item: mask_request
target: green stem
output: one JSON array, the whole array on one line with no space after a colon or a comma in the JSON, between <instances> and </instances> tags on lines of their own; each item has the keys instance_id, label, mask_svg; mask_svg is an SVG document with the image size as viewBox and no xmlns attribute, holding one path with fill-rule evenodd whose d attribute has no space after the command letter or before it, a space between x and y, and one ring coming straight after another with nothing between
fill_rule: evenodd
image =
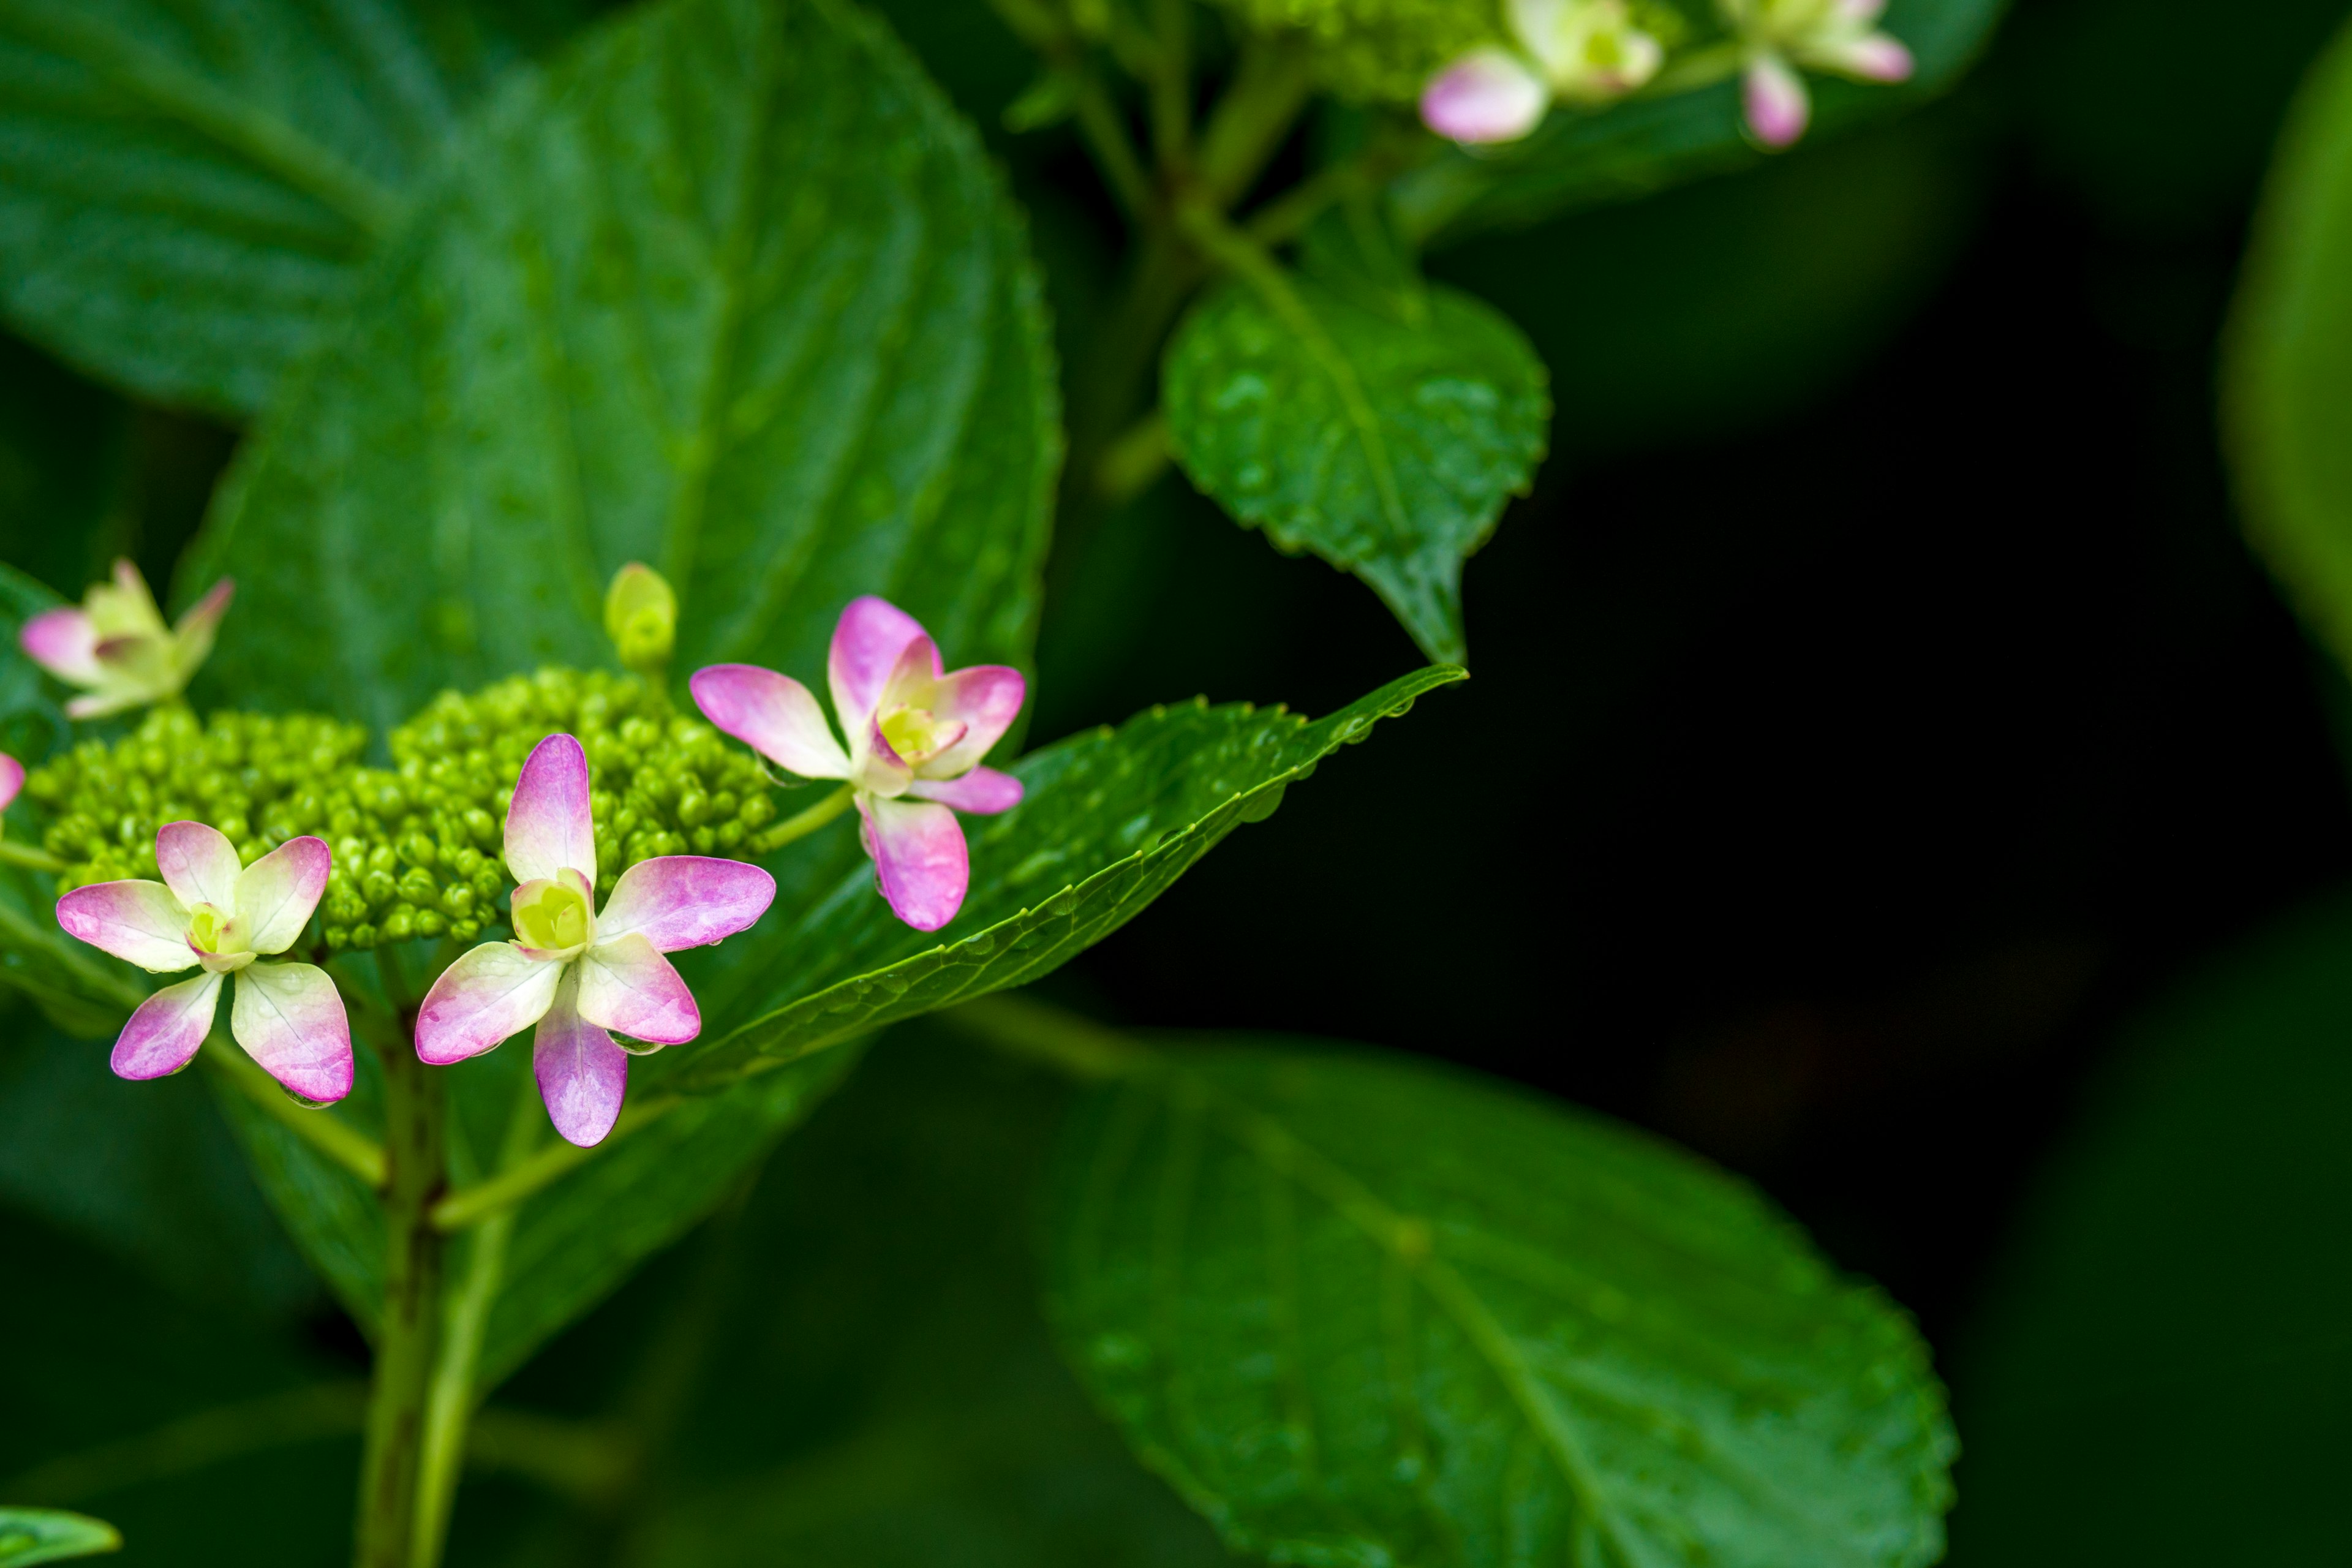
<instances>
[{"instance_id":1,"label":"green stem","mask_svg":"<svg viewBox=\"0 0 2352 1568\"><path fill-rule=\"evenodd\" d=\"M0 861L53 874L61 873L68 868L68 863L57 857L36 847L0 838Z\"/></svg>"},{"instance_id":2,"label":"green stem","mask_svg":"<svg viewBox=\"0 0 2352 1568\"><path fill-rule=\"evenodd\" d=\"M268 1073L216 1029L205 1044L201 1059L215 1079L232 1088L374 1191L386 1185L386 1156L383 1147L325 1109L309 1109L295 1102Z\"/></svg>"},{"instance_id":3,"label":"green stem","mask_svg":"<svg viewBox=\"0 0 2352 1568\"><path fill-rule=\"evenodd\" d=\"M1134 145L1117 106L1100 78L1081 57L1063 68L1070 74L1074 92L1073 106L1078 128L1108 187L1130 220L1143 214L1153 200L1153 183Z\"/></svg>"},{"instance_id":4,"label":"green stem","mask_svg":"<svg viewBox=\"0 0 2352 1568\"><path fill-rule=\"evenodd\" d=\"M1152 0L1153 57L1148 82L1154 155L1161 170L1179 174L1189 162L1192 95L1190 41L1189 0Z\"/></svg>"},{"instance_id":5,"label":"green stem","mask_svg":"<svg viewBox=\"0 0 2352 1568\"><path fill-rule=\"evenodd\" d=\"M937 1015L938 1020L963 1031L994 1048L1082 1079L1097 1080L1132 1076L1155 1069L1162 1061L1160 1054L1110 1029L1067 1010L1022 995L1003 993L980 998Z\"/></svg>"},{"instance_id":6,"label":"green stem","mask_svg":"<svg viewBox=\"0 0 2352 1568\"><path fill-rule=\"evenodd\" d=\"M510 1207L482 1223L472 1235L463 1281L446 1308L439 1352L427 1397L417 1494L415 1531L411 1552L412 1568L436 1568L444 1550L467 1438L467 1426L477 1401L475 1382L488 1320L503 1283L506 1258L517 1215ZM498 1167L502 1173L517 1168L530 1156L542 1121L535 1076L526 1072L505 1133Z\"/></svg>"},{"instance_id":7,"label":"green stem","mask_svg":"<svg viewBox=\"0 0 2352 1568\"><path fill-rule=\"evenodd\" d=\"M1203 195L1222 212L1246 195L1292 130L1306 105L1312 87L1307 47L1301 36L1285 34L1254 37L1245 47L1234 81L1217 106L1201 137L1197 172Z\"/></svg>"},{"instance_id":8,"label":"green stem","mask_svg":"<svg viewBox=\"0 0 2352 1568\"><path fill-rule=\"evenodd\" d=\"M855 801L855 791L853 785L844 784L814 805L781 821L746 841L746 847L753 856L762 856L823 827L845 812Z\"/></svg>"},{"instance_id":9,"label":"green stem","mask_svg":"<svg viewBox=\"0 0 2352 1568\"><path fill-rule=\"evenodd\" d=\"M407 1038L415 1012L395 956L379 948L385 994L394 1015L372 1032L383 1065L387 1181L382 1200L386 1244L383 1294L361 1478L355 1568L411 1568L425 1412L438 1339L444 1238L429 1219L446 1184L445 1127L446 1110L442 1070L421 1063Z\"/></svg>"},{"instance_id":10,"label":"green stem","mask_svg":"<svg viewBox=\"0 0 2352 1568\"><path fill-rule=\"evenodd\" d=\"M467 1229L518 1207L521 1203L635 1131L661 1117L683 1102L678 1096L656 1096L627 1105L606 1140L589 1149L561 1142L542 1148L496 1176L442 1197L431 1209L430 1221L434 1227L444 1234Z\"/></svg>"}]
</instances>

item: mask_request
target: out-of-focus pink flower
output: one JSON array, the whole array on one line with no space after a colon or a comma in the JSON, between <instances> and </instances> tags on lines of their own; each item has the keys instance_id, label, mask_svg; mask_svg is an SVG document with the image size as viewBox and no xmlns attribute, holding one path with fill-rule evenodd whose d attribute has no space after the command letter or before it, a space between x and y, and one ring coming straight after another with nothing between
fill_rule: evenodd
<instances>
[{"instance_id":1,"label":"out-of-focus pink flower","mask_svg":"<svg viewBox=\"0 0 2352 1568\"><path fill-rule=\"evenodd\" d=\"M1585 103L1603 103L1649 82L1663 63L1664 50L1656 39L1633 25L1624 0L1512 0L1507 10L1516 48L1486 46L1459 58L1433 78L1421 99L1422 120L1434 132L1464 144L1496 143L1519 139L1533 130L1555 99Z\"/></svg>"},{"instance_id":2,"label":"out-of-focus pink flower","mask_svg":"<svg viewBox=\"0 0 2352 1568\"><path fill-rule=\"evenodd\" d=\"M0 811L5 811L21 791L26 776L24 766L17 759L5 753L0 753Z\"/></svg>"},{"instance_id":3,"label":"out-of-focus pink flower","mask_svg":"<svg viewBox=\"0 0 2352 1568\"><path fill-rule=\"evenodd\" d=\"M644 860L624 871L601 911L593 904L597 869L588 762L576 737L556 733L539 743L520 769L505 822L505 860L519 884L510 900L513 941L483 943L462 956L434 983L420 1009L415 1032L417 1055L428 1064L448 1065L487 1051L535 1024L534 1072L553 1126L572 1143L592 1147L610 1133L625 1099L628 1050L613 1037L624 1034L649 1050L693 1040L701 1029L696 999L664 954L719 942L754 924L774 899L774 881L759 867L727 859L688 856Z\"/></svg>"},{"instance_id":4,"label":"out-of-focus pink flower","mask_svg":"<svg viewBox=\"0 0 2352 1568\"><path fill-rule=\"evenodd\" d=\"M60 680L85 689L66 707L70 718L89 719L176 697L207 658L235 588L232 580L222 579L173 626L167 626L142 576L129 560L115 562L111 582L91 585L81 607L47 610L25 622L19 644L28 656Z\"/></svg>"},{"instance_id":5,"label":"out-of-focus pink flower","mask_svg":"<svg viewBox=\"0 0 2352 1568\"><path fill-rule=\"evenodd\" d=\"M1915 69L1912 56L1905 45L1876 27L1886 0L1728 0L1729 17L1748 53L1741 95L1748 131L1760 144L1779 150L1800 140L1811 120L1810 96L1795 67L1801 66L1870 82L1893 83L1907 79Z\"/></svg>"},{"instance_id":6,"label":"out-of-focus pink flower","mask_svg":"<svg viewBox=\"0 0 2352 1568\"><path fill-rule=\"evenodd\" d=\"M1017 778L979 763L1016 717L1026 695L1023 675L1008 667L979 666L946 672L938 647L913 617L877 596L854 599L839 618L828 658L828 685L847 746L837 741L813 693L793 678L752 665L719 665L698 670L689 683L697 703L712 723L794 774L850 782L862 819L861 842L876 865L878 886L896 915L919 931L937 931L956 916L969 887L968 851L955 812L994 815L1020 804L1024 789Z\"/></svg>"},{"instance_id":7,"label":"out-of-focus pink flower","mask_svg":"<svg viewBox=\"0 0 2352 1568\"><path fill-rule=\"evenodd\" d=\"M111 1053L112 1070L127 1079L149 1079L176 1072L193 1059L209 1032L226 978L237 976L230 1025L233 1038L293 1094L317 1105L340 1100L352 1086L353 1063L347 1015L332 980L311 963L256 962L284 952L300 936L326 885L332 860L328 845L315 836L293 838L244 868L230 840L207 824L176 820L158 829L155 853L163 881L123 880L73 889L58 900L58 924L72 936L156 973L202 967L201 976L155 992L134 1011Z\"/></svg>"}]
</instances>

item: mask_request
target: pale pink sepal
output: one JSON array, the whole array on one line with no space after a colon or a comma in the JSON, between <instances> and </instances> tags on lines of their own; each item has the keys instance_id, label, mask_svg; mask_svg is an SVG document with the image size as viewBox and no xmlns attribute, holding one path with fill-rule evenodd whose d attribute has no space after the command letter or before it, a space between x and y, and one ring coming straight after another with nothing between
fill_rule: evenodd
<instances>
[{"instance_id":1,"label":"pale pink sepal","mask_svg":"<svg viewBox=\"0 0 2352 1568\"><path fill-rule=\"evenodd\" d=\"M1786 148L1801 139L1809 122L1811 110L1809 93L1798 74L1777 56L1762 55L1750 63L1743 79L1743 102L1748 126L1758 142L1771 149Z\"/></svg>"},{"instance_id":2,"label":"pale pink sepal","mask_svg":"<svg viewBox=\"0 0 2352 1568\"><path fill-rule=\"evenodd\" d=\"M960 812L975 815L994 815L1019 805L1025 793L1020 780L1010 774L985 767L977 767L958 778L947 780L917 779L908 787L908 794L950 806Z\"/></svg>"},{"instance_id":3,"label":"pale pink sepal","mask_svg":"<svg viewBox=\"0 0 2352 1568\"><path fill-rule=\"evenodd\" d=\"M305 963L256 963L238 973L232 1007L231 1032L237 1044L277 1080L302 1100L321 1104L341 1100L352 1088L354 1065L347 1013L334 984L323 970Z\"/></svg>"},{"instance_id":4,"label":"pale pink sepal","mask_svg":"<svg viewBox=\"0 0 2352 1568\"><path fill-rule=\"evenodd\" d=\"M950 921L959 910L968 888L969 869L965 839L952 810L940 804L860 796L857 805L864 821L864 843L876 863L879 889L898 917L918 931L934 931Z\"/></svg>"},{"instance_id":5,"label":"pale pink sepal","mask_svg":"<svg viewBox=\"0 0 2352 1568\"><path fill-rule=\"evenodd\" d=\"M1873 33L1835 46L1809 51L1811 62L1866 81L1892 84L1907 80L1915 71L1915 60L1907 47L1885 33Z\"/></svg>"},{"instance_id":6,"label":"pale pink sepal","mask_svg":"<svg viewBox=\"0 0 2352 1568\"><path fill-rule=\"evenodd\" d=\"M235 847L224 835L207 824L186 820L166 823L158 829L155 845L157 863L164 884L184 906L210 903L226 914L234 912L239 876L243 868Z\"/></svg>"},{"instance_id":7,"label":"pale pink sepal","mask_svg":"<svg viewBox=\"0 0 2352 1568\"><path fill-rule=\"evenodd\" d=\"M588 763L579 741L566 732L544 738L526 760L518 777L505 825L505 859L518 884L555 877L563 869L579 870L593 885L596 868Z\"/></svg>"},{"instance_id":8,"label":"pale pink sepal","mask_svg":"<svg viewBox=\"0 0 2352 1568\"><path fill-rule=\"evenodd\" d=\"M235 911L240 934L254 952L268 954L281 952L299 937L321 897L331 869L332 857L327 843L313 835L290 839L247 867L236 880Z\"/></svg>"},{"instance_id":9,"label":"pale pink sepal","mask_svg":"<svg viewBox=\"0 0 2352 1568\"><path fill-rule=\"evenodd\" d=\"M1539 123L1549 102L1549 90L1539 78L1509 51L1488 47L1464 56L1430 82L1419 103L1423 124L1437 134L1464 144L1498 143L1521 139Z\"/></svg>"},{"instance_id":10,"label":"pale pink sepal","mask_svg":"<svg viewBox=\"0 0 2352 1568\"><path fill-rule=\"evenodd\" d=\"M632 932L643 932L657 951L667 952L713 943L752 926L764 913L776 895L774 879L758 866L723 858L684 856L656 858L639 862L623 873L597 920L599 941L609 941Z\"/></svg>"},{"instance_id":11,"label":"pale pink sepal","mask_svg":"<svg viewBox=\"0 0 2352 1568\"><path fill-rule=\"evenodd\" d=\"M730 664L699 668L689 680L689 689L698 706L713 725L794 774L810 778L844 778L849 772L849 759L829 727L815 697L802 683L774 671L751 665Z\"/></svg>"},{"instance_id":12,"label":"pale pink sepal","mask_svg":"<svg viewBox=\"0 0 2352 1568\"><path fill-rule=\"evenodd\" d=\"M160 882L134 879L73 889L58 900L56 912L60 927L71 936L153 973L171 973L194 966L200 959L186 939L187 914L169 889Z\"/></svg>"},{"instance_id":13,"label":"pale pink sepal","mask_svg":"<svg viewBox=\"0 0 2352 1568\"><path fill-rule=\"evenodd\" d=\"M415 1038L419 1058L431 1065L448 1065L488 1051L541 1018L549 1010L567 966L561 963L529 956L509 942L483 943L462 955L436 981L419 1010Z\"/></svg>"},{"instance_id":14,"label":"pale pink sepal","mask_svg":"<svg viewBox=\"0 0 2352 1568\"><path fill-rule=\"evenodd\" d=\"M118 1077L132 1080L150 1080L177 1072L194 1058L210 1030L224 977L211 973L163 988L152 994L134 1011L115 1044L109 1065Z\"/></svg>"},{"instance_id":15,"label":"pale pink sepal","mask_svg":"<svg viewBox=\"0 0 2352 1568\"><path fill-rule=\"evenodd\" d=\"M828 656L828 683L836 711L845 731L854 733L856 727L875 711L891 674L910 643L926 636L923 627L909 615L878 597L866 595L851 601L839 617Z\"/></svg>"},{"instance_id":16,"label":"pale pink sepal","mask_svg":"<svg viewBox=\"0 0 2352 1568\"><path fill-rule=\"evenodd\" d=\"M929 708L940 719L961 721L966 727L961 738L922 763L917 772L924 776L941 780L961 774L980 762L1007 731L1025 701L1025 679L1017 669L1000 666L973 666L941 678L931 689Z\"/></svg>"},{"instance_id":17,"label":"pale pink sepal","mask_svg":"<svg viewBox=\"0 0 2352 1568\"><path fill-rule=\"evenodd\" d=\"M5 811L21 791L25 777L25 769L18 760L6 753L0 753L0 811Z\"/></svg>"},{"instance_id":18,"label":"pale pink sepal","mask_svg":"<svg viewBox=\"0 0 2352 1568\"><path fill-rule=\"evenodd\" d=\"M534 1039L533 1058L534 1074L552 1125L564 1139L577 1146L591 1147L606 1138L617 1119L625 1095L628 1058L606 1030L581 1016L576 1005L577 982L568 976L540 1024Z\"/></svg>"},{"instance_id":19,"label":"pale pink sepal","mask_svg":"<svg viewBox=\"0 0 2352 1568\"><path fill-rule=\"evenodd\" d=\"M205 661L215 642L218 626L230 605L235 589L235 580L223 577L194 605L185 611L173 627L178 643L176 653L189 671Z\"/></svg>"},{"instance_id":20,"label":"pale pink sepal","mask_svg":"<svg viewBox=\"0 0 2352 1568\"><path fill-rule=\"evenodd\" d=\"M684 980L643 932L632 932L614 941L598 942L579 957L577 1006L581 1016L603 1028L654 1044L675 1045L693 1040L701 1029L698 1007Z\"/></svg>"},{"instance_id":21,"label":"pale pink sepal","mask_svg":"<svg viewBox=\"0 0 2352 1568\"><path fill-rule=\"evenodd\" d=\"M97 658L99 637L95 626L84 610L63 606L38 614L25 622L19 635L20 647L36 663L60 679L74 684L89 685L103 678Z\"/></svg>"}]
</instances>

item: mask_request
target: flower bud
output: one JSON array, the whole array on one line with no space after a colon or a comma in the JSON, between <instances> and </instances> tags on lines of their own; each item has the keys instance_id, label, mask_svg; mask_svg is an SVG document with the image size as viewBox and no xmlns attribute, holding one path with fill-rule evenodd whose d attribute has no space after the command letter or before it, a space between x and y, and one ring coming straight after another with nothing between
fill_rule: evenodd
<instances>
[{"instance_id":1,"label":"flower bud","mask_svg":"<svg viewBox=\"0 0 2352 1568\"><path fill-rule=\"evenodd\" d=\"M656 680L667 663L674 647L677 611L676 595L665 578L642 563L629 563L615 574L609 588L604 608L605 626L624 667Z\"/></svg>"}]
</instances>

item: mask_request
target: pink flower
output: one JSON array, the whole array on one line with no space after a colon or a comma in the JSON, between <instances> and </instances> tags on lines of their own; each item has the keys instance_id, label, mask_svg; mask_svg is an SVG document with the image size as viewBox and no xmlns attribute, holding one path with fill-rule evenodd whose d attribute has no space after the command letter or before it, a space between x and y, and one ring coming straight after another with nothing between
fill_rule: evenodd
<instances>
[{"instance_id":1,"label":"pink flower","mask_svg":"<svg viewBox=\"0 0 2352 1568\"><path fill-rule=\"evenodd\" d=\"M177 696L207 657L233 594L234 583L224 578L173 626L167 627L143 578L128 560L115 562L112 581L89 587L82 608L58 608L34 616L20 629L20 645L26 654L57 678L89 693L69 700L66 711L74 719L89 719Z\"/></svg>"},{"instance_id":2,"label":"pink flower","mask_svg":"<svg viewBox=\"0 0 2352 1568\"><path fill-rule=\"evenodd\" d=\"M72 936L155 973L202 967L202 976L157 991L135 1010L112 1050L111 1068L121 1078L142 1081L176 1072L193 1059L210 1030L226 976L238 976L229 1027L238 1045L287 1089L307 1101L322 1104L341 1100L352 1088L353 1064L347 1014L332 982L320 968L303 963L258 963L257 958L281 953L299 937L325 888L331 864L330 847L315 836L293 838L245 868L226 837L206 824L176 820L158 829L155 856L164 881L124 880L74 889L58 901L58 924Z\"/></svg>"},{"instance_id":3,"label":"pink flower","mask_svg":"<svg viewBox=\"0 0 2352 1568\"><path fill-rule=\"evenodd\" d=\"M1487 46L1465 54L1432 80L1420 100L1422 118L1430 130L1463 144L1485 144L1517 140L1534 130L1555 98L1594 106L1625 95L1651 80L1664 61L1664 49L1654 37L1634 26L1624 0L1508 0L1507 12L1515 48Z\"/></svg>"},{"instance_id":4,"label":"pink flower","mask_svg":"<svg viewBox=\"0 0 2352 1568\"><path fill-rule=\"evenodd\" d=\"M623 872L601 912L593 907L597 868L587 760L577 739L558 733L540 742L521 768L505 822L505 860L519 884L509 901L514 941L485 942L462 956L436 981L420 1008L415 1033L417 1054L427 1064L448 1065L488 1051L535 1023L533 1067L551 1121L576 1146L594 1146L611 1131L625 1099L627 1056L613 1034L626 1035L650 1049L693 1040L702 1023L692 994L664 954L719 942L756 923L774 898L774 879L758 867L727 859L688 856L646 859Z\"/></svg>"},{"instance_id":5,"label":"pink flower","mask_svg":"<svg viewBox=\"0 0 2352 1568\"><path fill-rule=\"evenodd\" d=\"M809 689L789 677L752 665L719 665L698 670L689 684L698 705L712 723L794 774L850 782L862 820L861 843L876 865L878 888L898 917L919 931L936 931L955 918L970 881L967 847L955 811L992 816L1020 804L1024 789L1017 778L978 764L1015 718L1026 696L1023 675L1008 667L979 666L945 673L938 647L911 616L870 595L850 602L838 621L828 660L829 691L848 745L845 751Z\"/></svg>"},{"instance_id":6,"label":"pink flower","mask_svg":"<svg viewBox=\"0 0 2352 1568\"><path fill-rule=\"evenodd\" d=\"M1885 0L1732 0L1729 16L1748 51L1741 98L1749 132L1764 147L1784 149L1801 138L1810 121L1810 96L1794 66L1801 65L1869 82L1894 83L1909 79L1915 61L1905 45L1874 26L1885 8Z\"/></svg>"},{"instance_id":7,"label":"pink flower","mask_svg":"<svg viewBox=\"0 0 2352 1568\"><path fill-rule=\"evenodd\" d=\"M0 811L5 811L21 791L26 774L23 764L11 755L0 752Z\"/></svg>"}]
</instances>

